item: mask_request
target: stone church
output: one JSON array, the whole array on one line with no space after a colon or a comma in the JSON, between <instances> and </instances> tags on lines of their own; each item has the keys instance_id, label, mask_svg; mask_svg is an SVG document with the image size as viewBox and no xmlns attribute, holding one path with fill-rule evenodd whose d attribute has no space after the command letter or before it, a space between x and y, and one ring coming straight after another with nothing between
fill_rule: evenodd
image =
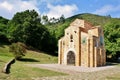
<instances>
[{"instance_id":1,"label":"stone church","mask_svg":"<svg viewBox=\"0 0 120 80\"><path fill-rule=\"evenodd\" d=\"M89 67L93 67L102 66L106 64L106 56L104 44L104 36L103 29L99 26L94 26L90 23L84 20L78 19L77 19L71 23L69 27L65 29L65 33L64 37L62 37L59 41L59 49L58 62L59 64L70 65L80 66Z\"/></svg>"}]
</instances>

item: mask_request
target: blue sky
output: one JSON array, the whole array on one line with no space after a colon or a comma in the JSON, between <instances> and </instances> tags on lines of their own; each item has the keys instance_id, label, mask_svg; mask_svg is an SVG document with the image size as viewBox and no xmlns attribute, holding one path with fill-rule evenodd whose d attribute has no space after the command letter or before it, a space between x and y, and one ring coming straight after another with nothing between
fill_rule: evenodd
<instances>
[{"instance_id":1,"label":"blue sky","mask_svg":"<svg viewBox=\"0 0 120 80\"><path fill-rule=\"evenodd\" d=\"M34 9L41 15L47 15L50 17L48 18L53 17L59 18L57 17L59 17L63 14L66 18L77 14L85 13L89 13L101 15L105 16L108 15L112 15L110 16L120 18L120 0L0 0L0 16L2 16L6 18L11 19L14 15L16 12L20 12L28 9L30 10Z\"/></svg>"}]
</instances>

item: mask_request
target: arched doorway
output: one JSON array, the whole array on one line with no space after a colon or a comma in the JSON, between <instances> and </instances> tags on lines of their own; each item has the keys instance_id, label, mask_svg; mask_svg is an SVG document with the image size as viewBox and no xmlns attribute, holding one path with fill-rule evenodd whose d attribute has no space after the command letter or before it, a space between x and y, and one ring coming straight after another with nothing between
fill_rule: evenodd
<instances>
[{"instance_id":1,"label":"arched doorway","mask_svg":"<svg viewBox=\"0 0 120 80\"><path fill-rule=\"evenodd\" d=\"M70 50L67 54L67 64L70 65L75 65L75 53L71 51Z\"/></svg>"}]
</instances>

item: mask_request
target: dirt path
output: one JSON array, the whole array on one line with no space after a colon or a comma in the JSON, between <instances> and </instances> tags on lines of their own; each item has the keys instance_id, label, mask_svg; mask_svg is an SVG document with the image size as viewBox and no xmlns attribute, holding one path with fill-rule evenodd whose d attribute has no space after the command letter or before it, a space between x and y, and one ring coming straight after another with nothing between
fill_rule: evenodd
<instances>
[{"instance_id":1,"label":"dirt path","mask_svg":"<svg viewBox=\"0 0 120 80\"><path fill-rule=\"evenodd\" d=\"M63 72L68 74L70 75L65 76L61 76L49 77L35 78L32 79L35 80L106 80L106 77L112 75L112 74L116 74L119 73L120 75L120 67L118 66L107 66L94 68L80 67L73 66L69 66L54 64L38 64L30 65L32 64L27 64L28 66L41 68L46 69L52 70L60 72Z\"/></svg>"}]
</instances>

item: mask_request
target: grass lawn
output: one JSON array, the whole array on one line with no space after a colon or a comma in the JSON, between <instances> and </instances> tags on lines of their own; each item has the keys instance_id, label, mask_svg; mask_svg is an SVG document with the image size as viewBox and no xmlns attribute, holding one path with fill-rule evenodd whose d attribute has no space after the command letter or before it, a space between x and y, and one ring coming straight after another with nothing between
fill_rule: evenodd
<instances>
[{"instance_id":1,"label":"grass lawn","mask_svg":"<svg viewBox=\"0 0 120 80\"><path fill-rule=\"evenodd\" d=\"M107 77L107 79L105 80L120 80L120 74L114 74L114 75Z\"/></svg>"},{"instance_id":2,"label":"grass lawn","mask_svg":"<svg viewBox=\"0 0 120 80\"><path fill-rule=\"evenodd\" d=\"M26 56L21 60L23 61L16 61L11 67L11 71L10 69L11 73L10 74L6 74L2 73L2 70L5 64L10 60L14 58L11 52L10 54L9 51L8 46L3 46L1 47L0 48L0 80L19 80L17 79L24 80L31 80L33 78L44 77L53 76L57 76L66 75L66 74L53 71L43 69L30 67L25 65L25 64L29 64L29 63L31 64L40 63L44 64L42 63L57 63L57 57L46 54L41 53L39 52L31 51L27 51L27 52Z\"/></svg>"},{"instance_id":3,"label":"grass lawn","mask_svg":"<svg viewBox=\"0 0 120 80\"><path fill-rule=\"evenodd\" d=\"M120 80L120 73L116 73L118 74L114 74L107 77L107 80ZM116 65L119 67L120 67L120 64Z\"/></svg>"}]
</instances>

